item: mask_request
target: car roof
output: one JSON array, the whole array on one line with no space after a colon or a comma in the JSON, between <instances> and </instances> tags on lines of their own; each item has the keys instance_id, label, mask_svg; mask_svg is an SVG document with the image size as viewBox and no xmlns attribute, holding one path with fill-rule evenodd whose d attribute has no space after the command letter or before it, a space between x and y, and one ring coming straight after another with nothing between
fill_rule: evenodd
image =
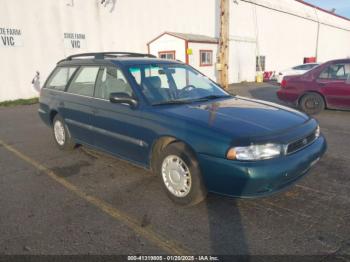
<instances>
[{"instance_id":1,"label":"car roof","mask_svg":"<svg viewBox=\"0 0 350 262\"><path fill-rule=\"evenodd\" d=\"M340 59L332 60L328 61L328 63L350 63L350 59L348 58L344 59Z\"/></svg>"},{"instance_id":2,"label":"car roof","mask_svg":"<svg viewBox=\"0 0 350 262\"><path fill-rule=\"evenodd\" d=\"M73 55L66 58L56 63L60 66L85 65L97 65L95 64L104 65L122 64L124 65L147 64L154 63L158 64L163 63L167 63L184 64L181 61L164 59L160 59L153 55L147 54L136 53L122 52L102 52L98 53L85 53Z\"/></svg>"},{"instance_id":3,"label":"car roof","mask_svg":"<svg viewBox=\"0 0 350 262\"><path fill-rule=\"evenodd\" d=\"M293 68L296 67L307 65L318 65L321 63L315 63L317 62L313 63L305 63L294 66Z\"/></svg>"},{"instance_id":4,"label":"car roof","mask_svg":"<svg viewBox=\"0 0 350 262\"><path fill-rule=\"evenodd\" d=\"M122 58L111 59L111 61L122 63L127 65L138 64L147 64L154 63L158 64L165 63L171 63L180 64L184 63L178 60L174 60L155 58L145 58L127 57L120 57Z\"/></svg>"}]
</instances>

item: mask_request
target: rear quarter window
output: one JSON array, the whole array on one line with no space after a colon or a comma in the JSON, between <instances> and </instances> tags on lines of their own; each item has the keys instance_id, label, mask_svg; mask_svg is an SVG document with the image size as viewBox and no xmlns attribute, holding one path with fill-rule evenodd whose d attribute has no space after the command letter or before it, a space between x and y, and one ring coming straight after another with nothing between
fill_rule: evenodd
<instances>
[{"instance_id":1,"label":"rear quarter window","mask_svg":"<svg viewBox=\"0 0 350 262\"><path fill-rule=\"evenodd\" d=\"M67 85L67 84L74 73L76 71L77 67L59 67L55 69L53 73L50 77L46 85L46 88L53 89L61 91L64 91Z\"/></svg>"}]
</instances>

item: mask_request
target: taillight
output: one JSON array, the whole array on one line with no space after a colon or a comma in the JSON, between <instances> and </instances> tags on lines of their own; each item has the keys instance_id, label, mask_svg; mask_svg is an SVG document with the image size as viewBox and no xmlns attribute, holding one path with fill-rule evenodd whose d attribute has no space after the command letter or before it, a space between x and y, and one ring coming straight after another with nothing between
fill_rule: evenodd
<instances>
[{"instance_id":1,"label":"taillight","mask_svg":"<svg viewBox=\"0 0 350 262\"><path fill-rule=\"evenodd\" d=\"M287 82L284 78L281 83L281 87L284 88L287 86Z\"/></svg>"}]
</instances>

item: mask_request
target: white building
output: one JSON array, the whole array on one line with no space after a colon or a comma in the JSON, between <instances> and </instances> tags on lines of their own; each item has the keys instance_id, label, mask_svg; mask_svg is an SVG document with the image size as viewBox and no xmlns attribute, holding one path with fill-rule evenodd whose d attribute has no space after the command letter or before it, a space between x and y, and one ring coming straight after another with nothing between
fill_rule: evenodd
<instances>
[{"instance_id":1,"label":"white building","mask_svg":"<svg viewBox=\"0 0 350 262\"><path fill-rule=\"evenodd\" d=\"M194 34L187 34L171 32L165 32L148 43L148 52L161 58L178 60L186 62L212 79L216 79L216 72L215 61L217 56L218 46L218 39L213 37Z\"/></svg>"},{"instance_id":2,"label":"white building","mask_svg":"<svg viewBox=\"0 0 350 262\"><path fill-rule=\"evenodd\" d=\"M219 36L219 0L108 0L102 5L100 0L0 0L0 80L0 101L37 96L37 92L31 83L37 71L39 71L41 85L58 60L73 53L97 51L125 51L148 52L147 44L153 39L165 32L177 32L181 34L203 35L213 39ZM350 20L339 16L297 0L230 0L230 55L229 74L230 82L253 81L257 70L256 61L258 56L264 60L264 71L274 71L302 63L304 58L317 56L320 62L350 56ZM194 65L198 64L199 55L198 48L208 50L205 46L193 47L188 56L188 62ZM205 71L209 68L199 66L196 68L214 78L215 74ZM186 61L186 54L177 53L176 59ZM214 66L217 51L213 47L212 63Z\"/></svg>"}]
</instances>

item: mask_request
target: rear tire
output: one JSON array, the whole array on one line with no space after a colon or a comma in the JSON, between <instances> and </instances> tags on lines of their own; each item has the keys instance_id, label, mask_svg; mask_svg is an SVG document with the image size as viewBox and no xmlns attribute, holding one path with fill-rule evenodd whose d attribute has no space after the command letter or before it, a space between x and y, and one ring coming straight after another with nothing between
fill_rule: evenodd
<instances>
[{"instance_id":1,"label":"rear tire","mask_svg":"<svg viewBox=\"0 0 350 262\"><path fill-rule=\"evenodd\" d=\"M309 94L305 94L300 100L300 101L299 105L302 111L310 115L318 114L319 113L323 110L325 109L325 104L324 100L322 96L316 93L307 93Z\"/></svg>"},{"instance_id":2,"label":"rear tire","mask_svg":"<svg viewBox=\"0 0 350 262\"><path fill-rule=\"evenodd\" d=\"M76 145L73 139L70 134L70 133L63 119L60 115L57 114L54 118L53 121L53 134L54 140L59 149L64 150L70 150L75 149Z\"/></svg>"},{"instance_id":3,"label":"rear tire","mask_svg":"<svg viewBox=\"0 0 350 262\"><path fill-rule=\"evenodd\" d=\"M175 142L170 144L165 148L161 152L158 158L156 172L159 177L165 191L170 199L177 204L185 206L192 206L201 202L206 198L207 192L203 181L198 162L194 154L182 143Z\"/></svg>"}]
</instances>

